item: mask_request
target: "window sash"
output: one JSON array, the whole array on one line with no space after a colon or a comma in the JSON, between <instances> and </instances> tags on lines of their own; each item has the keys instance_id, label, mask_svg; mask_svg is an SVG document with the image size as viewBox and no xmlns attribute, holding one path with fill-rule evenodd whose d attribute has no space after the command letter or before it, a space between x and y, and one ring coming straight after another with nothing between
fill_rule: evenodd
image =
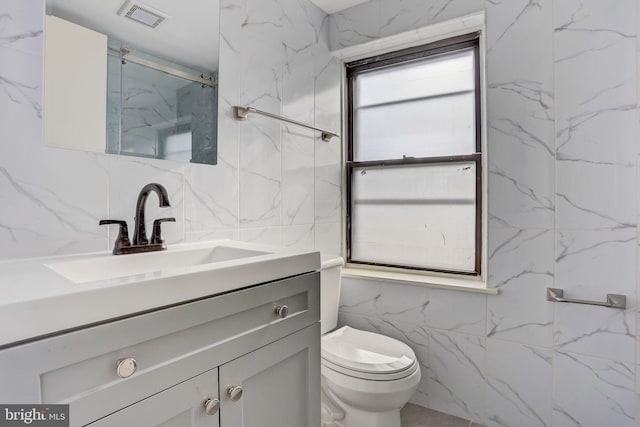
<instances>
[{"instance_id":1,"label":"window sash","mask_svg":"<svg viewBox=\"0 0 640 427\"><path fill-rule=\"evenodd\" d=\"M447 273L459 275L478 276L482 273L482 211L483 201L482 186L481 121L480 66L478 32L437 42L426 46L406 49L381 56L365 59L347 64L347 74L348 114L347 121L348 139L346 170L346 256L348 264L358 264L376 267L386 267L404 270L414 270L426 272ZM428 165L454 163L474 162L476 170L475 252L475 268L473 272L461 271L433 268L413 267L409 266L361 261L352 258L352 201L353 168L413 165ZM474 48L475 62L474 66L475 78L476 152L462 155L441 156L433 157L404 157L400 159L385 159L362 161L354 161L354 121L355 117L354 100L354 80L360 73L364 71L425 58L436 55L442 55L470 48Z\"/></svg>"}]
</instances>

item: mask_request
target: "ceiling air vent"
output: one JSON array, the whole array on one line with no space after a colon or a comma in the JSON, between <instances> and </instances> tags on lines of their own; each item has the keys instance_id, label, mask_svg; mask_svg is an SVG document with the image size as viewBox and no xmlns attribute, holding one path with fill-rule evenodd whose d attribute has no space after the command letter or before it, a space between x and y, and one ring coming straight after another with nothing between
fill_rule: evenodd
<instances>
[{"instance_id":1,"label":"ceiling air vent","mask_svg":"<svg viewBox=\"0 0 640 427\"><path fill-rule=\"evenodd\" d=\"M120 8L117 13L118 15L123 16L137 22L152 28L155 28L168 18L169 16L164 13L157 10L140 2L134 2L127 0Z\"/></svg>"}]
</instances>

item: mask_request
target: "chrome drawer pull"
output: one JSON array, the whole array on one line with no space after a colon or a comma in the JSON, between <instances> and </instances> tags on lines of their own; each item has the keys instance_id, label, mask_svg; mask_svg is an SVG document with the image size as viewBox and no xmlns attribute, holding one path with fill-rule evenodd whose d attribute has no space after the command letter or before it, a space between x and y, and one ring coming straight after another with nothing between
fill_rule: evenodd
<instances>
[{"instance_id":1,"label":"chrome drawer pull","mask_svg":"<svg viewBox=\"0 0 640 427\"><path fill-rule=\"evenodd\" d=\"M219 411L220 405L220 400L217 398L209 398L204 401L204 403L205 411L207 415L214 415Z\"/></svg>"},{"instance_id":2,"label":"chrome drawer pull","mask_svg":"<svg viewBox=\"0 0 640 427\"><path fill-rule=\"evenodd\" d=\"M283 319L287 317L289 313L289 309L287 305L283 305L281 306L277 306L275 309L277 316Z\"/></svg>"},{"instance_id":3,"label":"chrome drawer pull","mask_svg":"<svg viewBox=\"0 0 640 427\"><path fill-rule=\"evenodd\" d=\"M243 393L243 388L240 386L228 386L227 390L227 394L231 401L235 402L239 401L242 397Z\"/></svg>"},{"instance_id":4,"label":"chrome drawer pull","mask_svg":"<svg viewBox=\"0 0 640 427\"><path fill-rule=\"evenodd\" d=\"M125 358L117 360L116 365L116 372L119 378L128 378L132 376L135 372L137 368L137 361L133 358Z\"/></svg>"}]
</instances>

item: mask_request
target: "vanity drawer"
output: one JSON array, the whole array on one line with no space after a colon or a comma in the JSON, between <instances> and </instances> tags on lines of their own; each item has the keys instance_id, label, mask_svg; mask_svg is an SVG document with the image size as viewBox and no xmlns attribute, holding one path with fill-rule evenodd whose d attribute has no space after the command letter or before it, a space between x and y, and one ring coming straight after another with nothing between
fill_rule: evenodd
<instances>
[{"instance_id":1,"label":"vanity drawer","mask_svg":"<svg viewBox=\"0 0 640 427\"><path fill-rule=\"evenodd\" d=\"M71 425L82 425L106 415L279 339L319 321L319 274L318 272L260 285L58 336L0 351L0 364L11 369L0 370L0 382L16 386L0 389L0 401L7 403L69 403L71 407ZM124 376L134 371L130 377L119 378L116 363L122 361L120 374Z\"/></svg>"}]
</instances>

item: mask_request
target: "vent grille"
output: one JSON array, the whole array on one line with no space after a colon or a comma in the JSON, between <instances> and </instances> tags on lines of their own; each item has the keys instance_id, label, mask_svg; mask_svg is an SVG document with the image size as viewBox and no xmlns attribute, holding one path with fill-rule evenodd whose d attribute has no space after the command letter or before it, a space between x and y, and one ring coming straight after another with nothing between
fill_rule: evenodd
<instances>
[{"instance_id":1,"label":"vent grille","mask_svg":"<svg viewBox=\"0 0 640 427\"><path fill-rule=\"evenodd\" d=\"M134 3L128 0L121 7L118 12L118 15L123 16L137 22L152 28L156 28L169 17L167 15L150 7L139 2Z\"/></svg>"}]
</instances>

